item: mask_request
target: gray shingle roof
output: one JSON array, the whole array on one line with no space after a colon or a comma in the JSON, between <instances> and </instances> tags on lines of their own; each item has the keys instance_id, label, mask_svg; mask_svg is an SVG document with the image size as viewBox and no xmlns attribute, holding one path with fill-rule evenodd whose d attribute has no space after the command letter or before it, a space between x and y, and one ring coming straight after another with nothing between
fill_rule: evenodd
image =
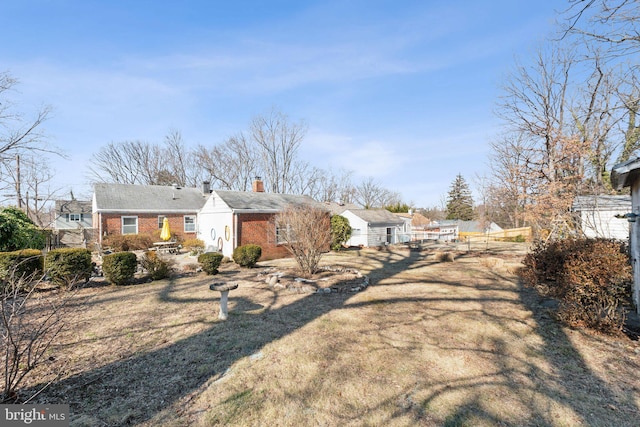
<instances>
[{"instance_id":1,"label":"gray shingle roof","mask_svg":"<svg viewBox=\"0 0 640 427\"><path fill-rule=\"evenodd\" d=\"M326 209L322 204L317 202L308 196L259 192L228 191L226 190L214 190L213 193L217 194L231 209L238 210L280 211L290 205L299 205L304 204L313 206L322 209Z\"/></svg>"},{"instance_id":2,"label":"gray shingle roof","mask_svg":"<svg viewBox=\"0 0 640 427\"><path fill-rule=\"evenodd\" d=\"M68 213L92 213L92 201L83 201L74 199L72 200L55 200L55 211L57 214Z\"/></svg>"},{"instance_id":3,"label":"gray shingle roof","mask_svg":"<svg viewBox=\"0 0 640 427\"><path fill-rule=\"evenodd\" d=\"M97 211L126 212L156 212L160 213L179 212L195 212L201 209L209 195L204 196L200 189L192 188L175 188L171 186L140 185L99 183L94 185L94 195Z\"/></svg>"},{"instance_id":4,"label":"gray shingle roof","mask_svg":"<svg viewBox=\"0 0 640 427\"><path fill-rule=\"evenodd\" d=\"M351 203L324 202L325 207L330 211L332 215L341 215L345 210L361 209L361 207L355 204Z\"/></svg>"},{"instance_id":5,"label":"gray shingle roof","mask_svg":"<svg viewBox=\"0 0 640 427\"><path fill-rule=\"evenodd\" d=\"M349 209L349 211L355 215L371 224L381 223L388 224L403 224L404 220L398 217L389 211L385 209Z\"/></svg>"}]
</instances>

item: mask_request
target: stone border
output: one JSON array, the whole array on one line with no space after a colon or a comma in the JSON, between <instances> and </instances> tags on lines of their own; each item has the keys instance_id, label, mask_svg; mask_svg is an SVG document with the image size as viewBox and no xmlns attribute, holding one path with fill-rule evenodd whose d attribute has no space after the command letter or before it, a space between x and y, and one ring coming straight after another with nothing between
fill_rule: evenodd
<instances>
[{"instance_id":1,"label":"stone border","mask_svg":"<svg viewBox=\"0 0 640 427\"><path fill-rule=\"evenodd\" d=\"M266 270L277 270L273 273L267 272L262 272L258 274L258 278L263 275L268 275L264 281L269 287L275 290L286 290L298 293L331 294L332 293L344 293L348 292L353 293L359 292L364 290L371 284L368 276L361 274L359 270L351 268L326 266L318 268L319 270L338 273L349 273L354 274L356 279L362 279L362 283L349 287L343 287L333 286L325 288L317 288L311 285L305 284L310 282L315 284L316 280L312 280L296 277L292 280L295 283L287 285L280 283L280 279L284 274L272 266Z\"/></svg>"}]
</instances>

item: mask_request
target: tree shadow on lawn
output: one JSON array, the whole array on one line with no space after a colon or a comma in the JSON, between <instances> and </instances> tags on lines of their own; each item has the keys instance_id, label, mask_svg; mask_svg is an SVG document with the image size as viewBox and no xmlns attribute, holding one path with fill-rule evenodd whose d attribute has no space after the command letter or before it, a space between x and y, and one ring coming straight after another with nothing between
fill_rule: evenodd
<instances>
[{"instance_id":1,"label":"tree shadow on lawn","mask_svg":"<svg viewBox=\"0 0 640 427\"><path fill-rule=\"evenodd\" d=\"M177 401L196 391L206 383L220 379L237 360L255 353L267 344L286 336L326 313L342 306L354 293L309 294L277 309L270 309L280 296L274 292L271 302L263 306L245 298L233 297L233 290L228 301L234 305L227 321L213 321L211 327L202 332L153 351L139 353L94 369L58 381L45 390L34 402L70 404L71 418L75 425L134 425L148 420ZM188 310L189 304L203 302L202 298L177 298L173 295L174 282L170 281L159 293L159 300L183 304L180 309ZM382 276L386 267L397 262L410 263L416 261L418 256L397 260L383 259ZM26 396L44 385L39 384L24 392ZM208 286L212 279L208 277L201 286ZM219 301L219 296L212 293L211 301ZM212 303L211 320L216 318L214 310Z\"/></svg>"},{"instance_id":2,"label":"tree shadow on lawn","mask_svg":"<svg viewBox=\"0 0 640 427\"><path fill-rule=\"evenodd\" d=\"M477 315L491 319L491 323L501 326L507 333L504 338L494 338L488 346L491 350L469 347L465 345L455 346L437 345L443 352L461 352L485 359L487 364L497 368L489 374L463 376L454 381L432 382L427 379L423 383L401 392L382 405L400 401L399 408L391 418L405 417L409 413L417 424L434 422L427 409L439 405L438 400L462 391L467 396L446 418L437 420L438 425L451 426L473 425L534 426L577 425L602 426L637 426L640 412L636 402L638 383L627 388L627 393L615 391L593 371L580 353L574 346L564 327L556 321L540 303L540 298L534 290L524 287L519 283L515 291L519 296L519 301L512 301L531 313L535 323L531 333L542 340L542 345L527 349L527 353L518 355L510 349L510 342L519 338L514 331L508 331L514 319L496 314L492 306L495 302L500 302L500 298L473 298L475 302L482 304L482 308L477 310ZM496 398L515 401L530 413L524 417L497 413L487 405L487 391L497 393ZM446 285L475 288L488 291L500 289L491 287L442 282ZM624 368L627 373L626 377L632 381L640 366L633 364ZM433 302L442 301L447 298L429 298ZM497 280L509 279L504 276L495 274ZM562 413L571 415L565 419L560 418ZM588 331L576 331L590 336ZM544 368L540 365L541 361L549 367ZM609 346L612 341L604 340Z\"/></svg>"},{"instance_id":3,"label":"tree shadow on lawn","mask_svg":"<svg viewBox=\"0 0 640 427\"><path fill-rule=\"evenodd\" d=\"M235 362L257 352L268 343L281 339L323 315L337 309L369 306L380 303L392 305L409 301L425 303L425 309L442 316L449 315L430 305L444 301L455 302L471 301L482 306L477 312L477 316L487 316L491 321L508 329L513 319L501 317L492 306L510 300L483 293L505 290L499 287L483 287L456 282L442 283L451 286L472 287L479 292L477 298L458 298L456 294L395 299L391 288L402 283L389 285L389 298L345 304L355 294L335 293L324 295L310 294L278 308L272 308L280 296L274 292L270 303L258 304L248 298L229 296L233 307L227 322L213 321L209 328L197 334L149 352L142 352L62 380L45 391L38 399L45 403L69 403L75 425L132 425L148 421L178 401L185 405L205 386L223 378ZM519 396L542 395L544 399L569 408L588 425L605 425L611 410L609 404L636 416L639 412L631 397L618 396L590 370L560 326L540 313L529 289L512 289L521 296L509 302L521 305L532 313L536 321L535 332L543 341L540 355L552 368L552 373L542 371L535 363L529 363L525 354L513 361L527 368L512 369L509 359L514 357L506 340L495 340L492 352L471 347L456 349L444 344L437 344L442 351L460 350L479 354L500 369L489 374L439 384L426 377L417 385L399 392L387 402L379 402L379 406L396 405L397 410L389 414L390 419L412 417L416 424L430 423L426 410L439 398L460 389L472 392L444 421L444 425L464 425L476 422L494 425L518 425L486 408L482 395L486 386L497 385ZM411 268L424 259L419 253L409 252L403 258L393 253L376 255L380 266L366 273L374 280L373 285L393 277L401 265L403 270ZM529 411L532 415L525 420L528 425L552 426L558 423L549 407L539 407L539 400L531 398ZM186 311L192 303L202 303L202 298L176 298L173 294L175 283L170 282L159 293L160 300L183 304ZM603 405L582 404L579 398L594 392ZM523 388L523 374L531 379L531 385ZM212 303L211 319L215 318L216 303Z\"/></svg>"}]
</instances>

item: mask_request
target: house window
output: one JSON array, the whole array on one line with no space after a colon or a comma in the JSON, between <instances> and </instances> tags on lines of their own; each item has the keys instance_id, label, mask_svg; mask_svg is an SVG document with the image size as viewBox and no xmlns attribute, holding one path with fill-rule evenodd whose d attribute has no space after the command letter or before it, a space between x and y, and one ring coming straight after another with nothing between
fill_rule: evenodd
<instances>
[{"instance_id":1,"label":"house window","mask_svg":"<svg viewBox=\"0 0 640 427\"><path fill-rule=\"evenodd\" d=\"M138 234L138 216L121 216L122 228L122 235L129 234Z\"/></svg>"},{"instance_id":2,"label":"house window","mask_svg":"<svg viewBox=\"0 0 640 427\"><path fill-rule=\"evenodd\" d=\"M158 217L158 229L162 229L163 227L163 225L164 219L167 217L160 215Z\"/></svg>"},{"instance_id":3,"label":"house window","mask_svg":"<svg viewBox=\"0 0 640 427\"><path fill-rule=\"evenodd\" d=\"M196 231L196 216L194 215L185 215L184 218L184 231L187 232L191 232L195 233Z\"/></svg>"},{"instance_id":4,"label":"house window","mask_svg":"<svg viewBox=\"0 0 640 427\"><path fill-rule=\"evenodd\" d=\"M69 214L69 221L76 222L82 221L81 220L81 214L75 214L71 213L73 214Z\"/></svg>"},{"instance_id":5,"label":"house window","mask_svg":"<svg viewBox=\"0 0 640 427\"><path fill-rule=\"evenodd\" d=\"M294 237L291 228L289 224L285 226L276 226L275 235L276 233L276 244L284 244L293 241Z\"/></svg>"}]
</instances>

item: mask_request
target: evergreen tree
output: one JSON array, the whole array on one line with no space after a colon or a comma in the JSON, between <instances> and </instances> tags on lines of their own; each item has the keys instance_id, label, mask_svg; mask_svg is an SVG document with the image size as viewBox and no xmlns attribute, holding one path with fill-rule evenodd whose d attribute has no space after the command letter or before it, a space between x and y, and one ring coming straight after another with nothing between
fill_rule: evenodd
<instances>
[{"instance_id":1,"label":"evergreen tree","mask_svg":"<svg viewBox=\"0 0 640 427\"><path fill-rule=\"evenodd\" d=\"M452 184L448 195L446 211L447 211L446 219L467 220L472 220L474 217L473 200L469 186L461 174L458 174Z\"/></svg>"}]
</instances>

